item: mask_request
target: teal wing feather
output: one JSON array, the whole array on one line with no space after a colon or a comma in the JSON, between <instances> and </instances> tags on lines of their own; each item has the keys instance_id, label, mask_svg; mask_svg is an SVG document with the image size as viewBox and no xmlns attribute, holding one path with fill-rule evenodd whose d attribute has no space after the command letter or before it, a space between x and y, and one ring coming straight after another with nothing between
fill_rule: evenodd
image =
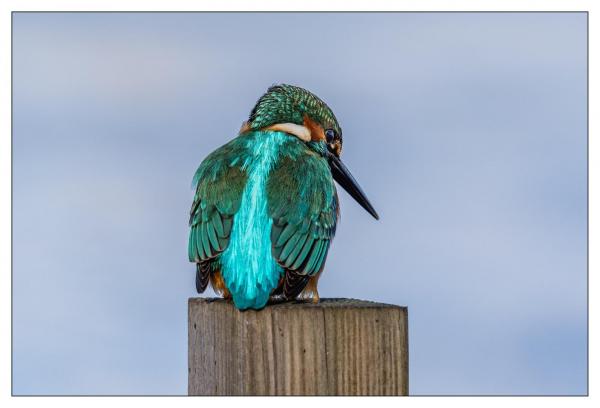
<instances>
[{"instance_id":1,"label":"teal wing feather","mask_svg":"<svg viewBox=\"0 0 600 408\"><path fill-rule=\"evenodd\" d=\"M338 215L338 201L332 177L327 161L317 154L307 149L300 154L284 154L270 175L267 191L269 203L269 213L273 220L271 235L272 249L273 256L286 271L285 282L281 289L286 297L293 298L304 288L309 278L321 271L324 265L331 242L335 232Z\"/></svg>"},{"instance_id":2,"label":"teal wing feather","mask_svg":"<svg viewBox=\"0 0 600 408\"><path fill-rule=\"evenodd\" d=\"M215 259L228 246L234 216L238 210L247 178L240 161L245 151L242 142L237 138L213 152L201 163L194 176L195 195L191 209L189 222L190 232L188 243L188 256L190 261L197 263L196 278L196 286L199 293L203 292L208 284L209 276L213 268Z\"/></svg>"}]
</instances>

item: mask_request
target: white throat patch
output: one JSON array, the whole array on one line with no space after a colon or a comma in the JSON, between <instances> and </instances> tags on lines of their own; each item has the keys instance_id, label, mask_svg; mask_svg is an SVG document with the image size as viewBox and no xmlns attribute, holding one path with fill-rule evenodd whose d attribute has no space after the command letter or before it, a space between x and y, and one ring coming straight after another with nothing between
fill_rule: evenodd
<instances>
[{"instance_id":1,"label":"white throat patch","mask_svg":"<svg viewBox=\"0 0 600 408\"><path fill-rule=\"evenodd\" d=\"M293 123L280 123L268 127L264 130L269 130L280 131L291 134L306 142L311 141L311 134L310 130L306 127L302 125L298 125Z\"/></svg>"}]
</instances>

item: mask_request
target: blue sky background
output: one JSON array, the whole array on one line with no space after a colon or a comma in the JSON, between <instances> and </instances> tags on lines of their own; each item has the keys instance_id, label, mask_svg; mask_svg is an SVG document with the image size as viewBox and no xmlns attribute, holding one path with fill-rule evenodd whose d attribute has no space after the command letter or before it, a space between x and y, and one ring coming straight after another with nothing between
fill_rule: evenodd
<instances>
[{"instance_id":1,"label":"blue sky background","mask_svg":"<svg viewBox=\"0 0 600 408\"><path fill-rule=\"evenodd\" d=\"M586 14L467 14L16 14L13 19L13 393L18 394L185 394L187 390L187 298L194 295L194 266L187 261L188 210L192 199L191 178L204 156L234 137L258 97L273 83L294 83L315 92L332 107L344 130L344 158L382 217L377 223L345 193L341 193L342 218L319 289L323 297L355 297L409 306L411 394L583 394L587 392L586 177Z\"/></svg>"}]
</instances>

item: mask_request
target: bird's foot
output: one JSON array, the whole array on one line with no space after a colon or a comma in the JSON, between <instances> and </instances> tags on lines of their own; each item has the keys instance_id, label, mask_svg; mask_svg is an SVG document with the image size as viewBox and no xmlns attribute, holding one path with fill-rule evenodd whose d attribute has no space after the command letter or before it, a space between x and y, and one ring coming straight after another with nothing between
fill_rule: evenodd
<instances>
[{"instance_id":1,"label":"bird's foot","mask_svg":"<svg viewBox=\"0 0 600 408\"><path fill-rule=\"evenodd\" d=\"M320 298L318 292L315 287L315 289L310 290L306 290L302 292L298 299L302 301L307 303L318 304L320 300Z\"/></svg>"},{"instance_id":2,"label":"bird's foot","mask_svg":"<svg viewBox=\"0 0 600 408\"><path fill-rule=\"evenodd\" d=\"M281 295L274 295L269 298L268 304L278 304L286 302L288 299Z\"/></svg>"}]
</instances>

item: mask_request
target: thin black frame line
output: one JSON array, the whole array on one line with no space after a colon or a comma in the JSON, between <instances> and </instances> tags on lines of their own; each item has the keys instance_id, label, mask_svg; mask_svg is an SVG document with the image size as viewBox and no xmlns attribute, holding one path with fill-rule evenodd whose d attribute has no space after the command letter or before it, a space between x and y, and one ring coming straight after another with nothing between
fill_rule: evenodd
<instances>
[{"instance_id":1,"label":"thin black frame line","mask_svg":"<svg viewBox=\"0 0 600 408\"><path fill-rule=\"evenodd\" d=\"M13 271L14 253L13 236L14 232L13 223L13 204L14 168L13 170L14 158L13 144L14 130L13 87L13 65L14 57L13 59L14 39L14 11L11 14L11 43L10 48L11 66L10 70L11 78L11 91L10 89L11 97L11 121L10 125L11 129L10 147L11 165L11 183L10 187L11 193L11 220L10 224L11 234L11 252L10 256L11 272L11 396L14 396L14 351L13 346L14 326L13 311L14 313L13 297Z\"/></svg>"},{"instance_id":2,"label":"thin black frame line","mask_svg":"<svg viewBox=\"0 0 600 408\"><path fill-rule=\"evenodd\" d=\"M49 14L60 13L64 14L87 13L145 13L193 14L200 13L209 14L224 13L257 14L280 13L304 13L308 14L319 13L354 14L404 14L431 13L435 14L456 13L476 13L480 14L495 13L505 14L510 13L518 14L529 13L547 14L556 13L586 13L586 142L586 182L587 186L586 193L586 236L587 296L586 300L587 306L587 320L586 359L587 363L586 384L586 394L559 394L555 395L541 394L526 394L522 395L516 394L504 395L482 394L454 394L446 395L408 394L409 397L542 397L589 397L589 260L589 14L588 10L575 11L571 10L563 11L449 11L137 11L133 10L129 11L13 11L11 13L11 44L10 48L11 62L11 186L11 312L11 397L18 397L138 397L142 396L161 397L185 397L189 395L145 394L45 394L27 395L14 393L14 352L13 348L14 332L13 270L14 257L13 240L14 231L13 224L14 160L13 142L14 138L14 113L13 104L14 94L13 77L14 23L14 15L18 13L28 14L32 13Z\"/></svg>"},{"instance_id":3,"label":"thin black frame line","mask_svg":"<svg viewBox=\"0 0 600 408\"><path fill-rule=\"evenodd\" d=\"M586 240L587 248L586 252L587 264L587 303L587 338L586 342L587 348L586 354L587 360L587 374L586 395L589 396L589 370L590 366L589 355L589 334L590 330L589 325L589 290L590 292L589 283L589 164L590 160L589 155L589 78L589 42L589 11L586 14L586 55L586 102L586 126L587 144L586 142L587 164L586 181L587 185L586 194L586 213L587 235Z\"/></svg>"},{"instance_id":4,"label":"thin black frame line","mask_svg":"<svg viewBox=\"0 0 600 408\"><path fill-rule=\"evenodd\" d=\"M503 14L516 14L529 13L546 14L559 13L563 14L568 13L589 13L589 10L555 10L541 11L531 10L517 11L495 10L483 11L467 10L461 11L457 10L437 11L418 10L410 11L378 11L368 10L346 11L326 10L322 11L306 10L294 10L290 11L274 10L257 11L253 10L248 11L240 10L236 10L198 11L194 10L190 11L156 10L149 11L145 10L126 10L122 11L114 10L72 10L68 11L44 10L13 10L12 13L76 14L77 13L106 13L110 14L129 13L145 13L180 14L299 14L396 14L453 14L457 13L464 14L484 14L488 13Z\"/></svg>"}]
</instances>

